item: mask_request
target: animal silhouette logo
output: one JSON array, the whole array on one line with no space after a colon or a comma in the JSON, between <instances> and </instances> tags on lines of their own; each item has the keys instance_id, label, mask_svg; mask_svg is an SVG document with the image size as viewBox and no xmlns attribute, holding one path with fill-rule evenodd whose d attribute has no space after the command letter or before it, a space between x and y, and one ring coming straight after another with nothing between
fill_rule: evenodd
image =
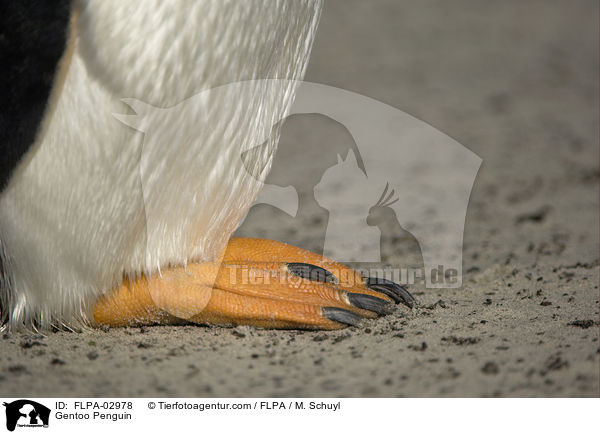
<instances>
[{"instance_id":1,"label":"animal silhouette logo","mask_svg":"<svg viewBox=\"0 0 600 434\"><path fill-rule=\"evenodd\" d=\"M237 82L204 91L171 108L157 108L134 99L123 99L137 114L115 114L115 118L145 134L140 153L140 176L146 215L147 237L147 267L154 267L160 262L154 255L165 241L163 235L166 223L175 226L186 238L183 242L186 256L213 262L255 201L274 205L292 216L298 211L298 192L292 187L279 187L263 183L272 164L281 122L291 115L320 114L344 126L356 142L356 149L324 173L321 181L314 189L315 200L330 213L323 254L345 262L380 262L381 228L383 222L394 218L399 236L410 239L422 258L426 286L430 288L453 288L462 286L462 252L465 218L472 187L482 160L463 145L424 122L379 101L345 90L315 83L273 79ZM176 199L182 196L171 190L182 185L192 190L196 207L181 206ZM273 98L293 88L297 89L294 103ZM185 160L187 166L172 174L169 162L176 158ZM229 185L228 194L220 194L219 185ZM168 182L177 177L185 178L186 182ZM218 145L224 142L231 144L224 149ZM168 253L170 244L161 248ZM242 100L239 95L251 96ZM253 134L239 134L250 130Z\"/></svg>"},{"instance_id":2,"label":"animal silhouette logo","mask_svg":"<svg viewBox=\"0 0 600 434\"><path fill-rule=\"evenodd\" d=\"M478 156L455 140L422 121L400 110L359 94L315 83L302 82L289 115L317 113L343 125L353 138L357 149L325 172L321 181L315 188L315 199L330 213L323 251L325 256L337 258L344 262L378 262L380 258L380 244L381 224L393 218L395 224L385 224L403 238L423 263L424 281L427 288L454 288L462 286L462 252L465 218L472 187L482 161ZM278 191L277 203L282 203L281 191ZM263 195L261 201L268 204L268 198ZM376 200L383 195L382 202Z\"/></svg>"},{"instance_id":3,"label":"animal silhouette logo","mask_svg":"<svg viewBox=\"0 0 600 434\"><path fill-rule=\"evenodd\" d=\"M10 403L4 403L6 416L6 427L8 431L14 431L16 427L48 427L51 410L45 406L32 400L17 400Z\"/></svg>"}]
</instances>

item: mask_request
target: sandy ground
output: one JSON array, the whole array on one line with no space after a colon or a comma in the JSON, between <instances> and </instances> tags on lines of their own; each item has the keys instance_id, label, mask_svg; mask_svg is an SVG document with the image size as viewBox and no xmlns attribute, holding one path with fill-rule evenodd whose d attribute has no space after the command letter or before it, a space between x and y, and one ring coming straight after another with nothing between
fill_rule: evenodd
<instances>
[{"instance_id":1,"label":"sandy ground","mask_svg":"<svg viewBox=\"0 0 600 434\"><path fill-rule=\"evenodd\" d=\"M191 326L134 328L51 333L46 337L17 334L0 336L0 394L6 396L374 396L599 396L599 364L598 75L598 4L594 1L452 1L389 2L328 2L324 12L306 79L362 93L412 114L459 141L483 159L468 209L464 240L464 286L459 289L433 290L412 286L420 305L411 311L401 305L390 315L355 328L332 332L271 331L239 327L234 329ZM264 204L253 209L239 232L243 235L275 238L318 251L323 248L323 232L328 216L309 197L323 170L336 163L333 150L347 146L348 136L332 122L311 116L288 123L270 182L295 186L301 197L299 214L295 220ZM401 237L386 232L382 238L383 261L387 264L407 263Z\"/></svg>"}]
</instances>

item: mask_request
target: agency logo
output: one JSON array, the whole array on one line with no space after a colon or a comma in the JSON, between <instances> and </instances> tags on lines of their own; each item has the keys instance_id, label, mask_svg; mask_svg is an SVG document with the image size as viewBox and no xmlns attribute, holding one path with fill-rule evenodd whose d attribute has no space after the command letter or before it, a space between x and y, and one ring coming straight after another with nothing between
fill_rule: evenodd
<instances>
[{"instance_id":1,"label":"agency logo","mask_svg":"<svg viewBox=\"0 0 600 434\"><path fill-rule=\"evenodd\" d=\"M146 218L148 269L161 262L155 252L168 250L171 245L163 246L165 225L170 224L186 236L187 256L214 262L240 221L244 220L252 204L269 204L294 217L298 211L298 193L291 184L280 186L265 182L274 160L274 156L283 121L290 116L319 114L343 126L352 138L355 146L337 157L337 162L318 174L312 193L315 202L328 213L323 250L323 255L347 263L369 264L381 262L381 238L384 231L406 238L418 249L424 283L429 288L453 288L462 286L462 255L465 218L471 190L482 160L470 150L425 122L386 104L346 90L314 83L283 80L254 80L234 83L203 91L170 108L159 108L133 98L122 99L136 114L113 114L117 119L144 134L140 148L140 174ZM288 172L303 170L306 177L332 151L324 138L321 155L305 164L299 154ZM151 290L152 298L159 297L161 292ZM180 203L182 197L191 198L184 203Z\"/></svg>"},{"instance_id":2,"label":"agency logo","mask_svg":"<svg viewBox=\"0 0 600 434\"><path fill-rule=\"evenodd\" d=\"M25 428L48 427L51 410L45 406L34 401L22 399L24 400L17 400L10 403L4 403L6 415L6 427L8 431L14 431L16 427Z\"/></svg>"}]
</instances>

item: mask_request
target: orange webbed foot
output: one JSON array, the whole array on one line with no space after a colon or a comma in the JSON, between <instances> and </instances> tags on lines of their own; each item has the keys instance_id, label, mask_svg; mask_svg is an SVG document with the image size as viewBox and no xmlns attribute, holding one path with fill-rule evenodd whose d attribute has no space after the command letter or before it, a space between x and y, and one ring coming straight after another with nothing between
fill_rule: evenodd
<instances>
[{"instance_id":1,"label":"orange webbed foot","mask_svg":"<svg viewBox=\"0 0 600 434\"><path fill-rule=\"evenodd\" d=\"M400 285L383 279L365 278L350 268L321 256L297 247L271 240L244 238L234 238L229 243L220 263L202 263L169 269L160 276L139 279L133 282L127 282L119 289L98 301L94 308L94 318L97 324L118 325L158 323L171 323L182 320L203 324L246 325L268 328L336 329L358 324L362 318L372 318L390 313L394 302L414 306L414 298Z\"/></svg>"}]
</instances>

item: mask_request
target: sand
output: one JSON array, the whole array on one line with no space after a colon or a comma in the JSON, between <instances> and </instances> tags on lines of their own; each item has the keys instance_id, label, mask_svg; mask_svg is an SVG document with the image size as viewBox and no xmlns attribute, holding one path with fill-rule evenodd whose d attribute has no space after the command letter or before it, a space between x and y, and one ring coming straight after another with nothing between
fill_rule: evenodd
<instances>
[{"instance_id":1,"label":"sand","mask_svg":"<svg viewBox=\"0 0 600 434\"><path fill-rule=\"evenodd\" d=\"M327 2L306 79L364 94L403 110L451 136L484 159L472 192L465 225L462 288L433 290L417 285L410 288L420 305L412 311L400 304L390 316L367 321L360 327L331 332L286 331L190 326L149 327L50 333L45 336L14 334L0 336L0 394L4 396L204 396L208 397L261 396L422 397L599 396L599 284L598 5L596 1L502 1L423 1L411 5L389 0L373 2ZM301 196L301 208L295 220L264 204L253 209L238 234L278 239L318 251L323 248L323 229L328 215L311 200L312 188L328 165L335 164L335 153L322 151L327 146L347 147L348 137L335 123L310 115L286 125L271 182L294 185ZM402 238L387 234L381 239L384 264L407 263Z\"/></svg>"}]
</instances>

